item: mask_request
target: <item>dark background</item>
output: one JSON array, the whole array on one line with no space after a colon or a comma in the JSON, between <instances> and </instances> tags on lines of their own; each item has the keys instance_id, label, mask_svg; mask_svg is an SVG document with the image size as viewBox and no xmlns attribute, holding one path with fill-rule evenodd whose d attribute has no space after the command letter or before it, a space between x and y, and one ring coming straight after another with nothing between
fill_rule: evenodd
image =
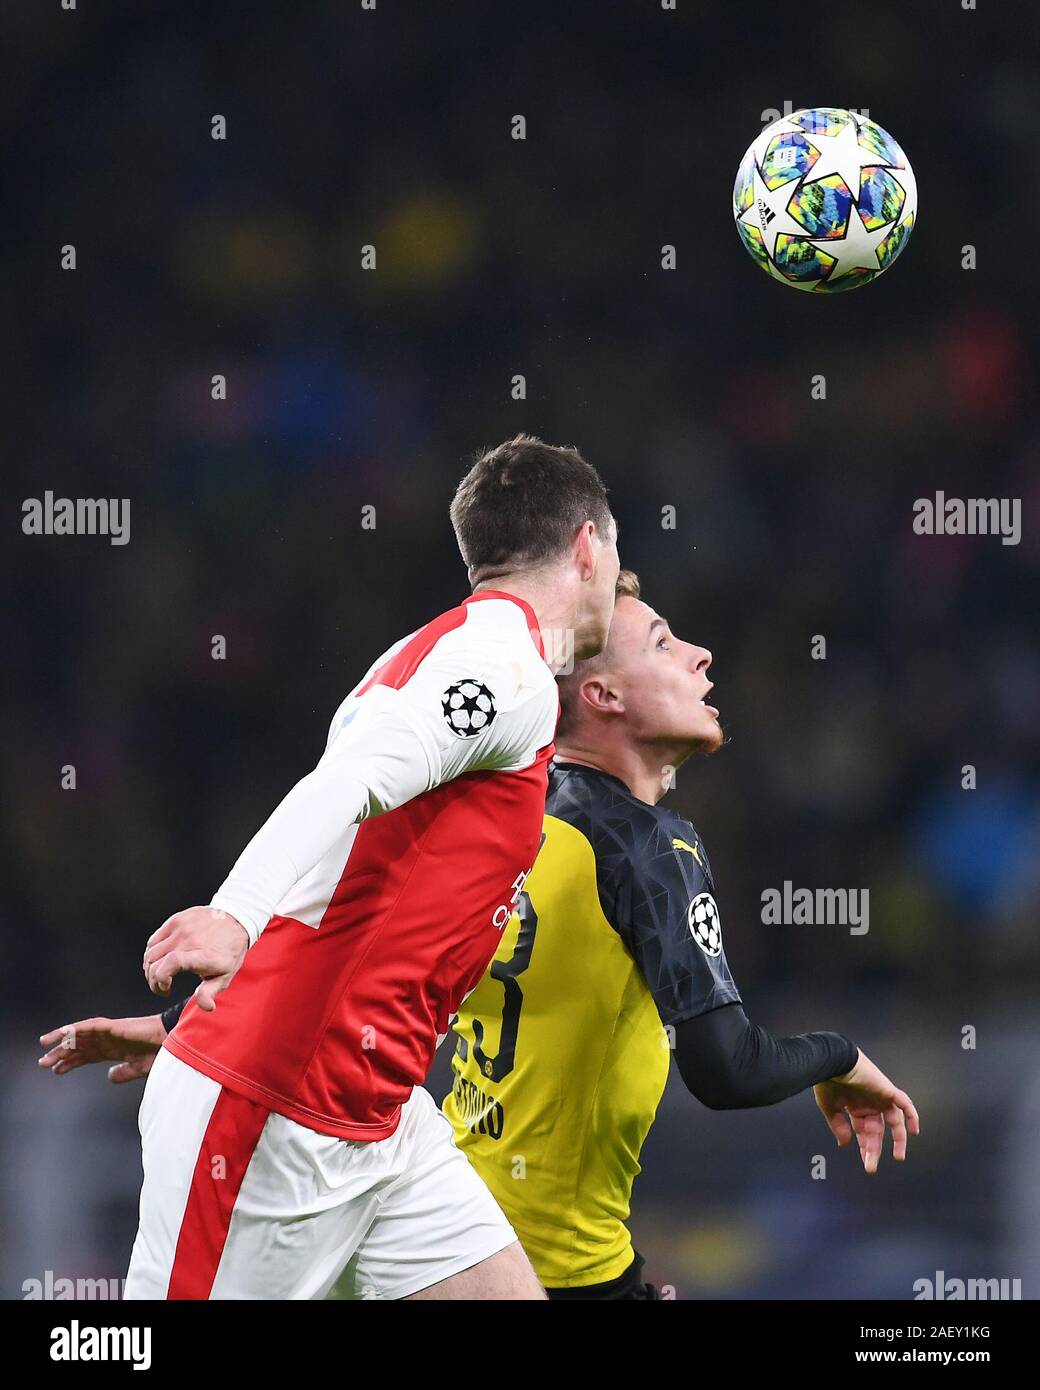
<instances>
[{"instance_id":1,"label":"dark background","mask_svg":"<svg viewBox=\"0 0 1040 1390\"><path fill-rule=\"evenodd\" d=\"M1037 319L1038 69L1031 6L943 3L754 7L625 0L607 4L379 3L86 5L67 13L55 1L4 15L2 111L8 271L4 278L5 650L0 1290L17 1298L25 1278L123 1275L136 1221L138 1088L112 1089L100 1068L59 1081L35 1071L36 1035L78 1016L153 1011L138 965L146 937L174 909L207 900L258 823L321 752L331 711L379 652L466 592L446 507L473 451L524 430L579 447L609 481L627 563L681 635L709 646L729 747L680 773L674 799L702 831L714 863L730 960L752 1018L778 1031L833 1027L851 1034L918 1102L923 1132L901 1170L886 1156L875 1179L833 1144L808 1095L756 1113L712 1115L671 1083L636 1188L632 1227L652 1277L684 1297L910 1298L917 1278L1022 1278L1026 1297L1040 1295L1037 988L1040 867ZM731 183L745 148L783 103L865 107L906 149L919 179L919 226L893 269L854 294L812 297L770 282L744 253L732 225ZM43 493L131 499L131 541L22 535L20 504ZM1022 498L1023 538L915 536L912 503L939 488L951 496ZM783 885L870 889L870 932L761 924L761 892ZM228 401L210 399L212 374L227 375ZM378 271L359 268L364 243L378 247ZM675 272L659 268L664 243L678 248ZM827 1181L810 1179L813 1155L827 1156ZM509 138L513 115L527 117L526 142ZM227 140L209 138L215 113L227 117ZM66 243L78 250L74 273L58 267ZM211 660L213 635L227 637L227 660ZM978 789L961 789L963 765L977 767Z\"/></svg>"}]
</instances>

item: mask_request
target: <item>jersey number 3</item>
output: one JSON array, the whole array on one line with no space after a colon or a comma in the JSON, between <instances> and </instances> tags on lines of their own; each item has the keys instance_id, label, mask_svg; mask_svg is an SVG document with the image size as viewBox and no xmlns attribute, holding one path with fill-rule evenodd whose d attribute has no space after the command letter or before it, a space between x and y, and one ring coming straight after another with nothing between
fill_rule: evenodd
<instances>
[{"instance_id":1,"label":"jersey number 3","mask_svg":"<svg viewBox=\"0 0 1040 1390\"><path fill-rule=\"evenodd\" d=\"M533 950L538 919L527 892L521 892L516 910L520 925L515 947L509 961L494 960L488 974L503 985L504 997L498 1053L490 1058L483 1049L485 1030L481 1019L473 1018L473 1057L482 1074L492 1081L500 1082L513 1070L523 996L519 978L529 966Z\"/></svg>"}]
</instances>

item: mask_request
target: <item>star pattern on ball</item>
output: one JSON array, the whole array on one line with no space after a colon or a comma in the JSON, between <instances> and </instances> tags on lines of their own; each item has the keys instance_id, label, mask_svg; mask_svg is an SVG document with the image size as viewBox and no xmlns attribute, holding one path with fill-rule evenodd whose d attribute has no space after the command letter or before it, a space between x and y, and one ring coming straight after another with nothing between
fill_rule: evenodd
<instances>
[{"instance_id":1,"label":"star pattern on ball","mask_svg":"<svg viewBox=\"0 0 1040 1390\"><path fill-rule=\"evenodd\" d=\"M850 213L850 220L854 217L858 219L862 230L855 238L846 237L839 239L810 239L812 245L826 252L835 262L830 272L829 279L834 280L856 269L867 269L880 272L882 267L877 255L877 246L891 233L892 225L887 223L872 231L865 226L858 206L854 204Z\"/></svg>"},{"instance_id":2,"label":"star pattern on ball","mask_svg":"<svg viewBox=\"0 0 1040 1390\"><path fill-rule=\"evenodd\" d=\"M806 177L805 182L814 182L836 173L851 191L854 198L858 199L862 169L876 167L883 162L876 153L860 145L858 141L859 128L852 117L833 135L811 130L803 130L804 138L819 151L819 156Z\"/></svg>"}]
</instances>

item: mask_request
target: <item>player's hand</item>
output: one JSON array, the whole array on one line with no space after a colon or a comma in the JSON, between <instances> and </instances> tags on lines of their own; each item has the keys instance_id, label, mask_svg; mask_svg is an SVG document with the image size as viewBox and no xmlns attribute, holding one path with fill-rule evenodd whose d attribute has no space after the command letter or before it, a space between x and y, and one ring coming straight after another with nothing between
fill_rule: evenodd
<instances>
[{"instance_id":1,"label":"player's hand","mask_svg":"<svg viewBox=\"0 0 1040 1390\"><path fill-rule=\"evenodd\" d=\"M195 990L195 998L200 1008L211 1012L216 1006L216 995L226 989L244 960L249 944L245 928L227 913L215 908L198 906L174 914L149 938L144 956L144 971L151 991L163 995L168 995L174 976L183 971L189 971L202 977L203 983Z\"/></svg>"},{"instance_id":2,"label":"player's hand","mask_svg":"<svg viewBox=\"0 0 1040 1390\"><path fill-rule=\"evenodd\" d=\"M902 1162L906 1157L908 1133L917 1136L920 1132L919 1117L910 1097L894 1085L860 1050L856 1065L849 1073L818 1084L814 1088L816 1101L840 1147L848 1146L855 1133L865 1171L869 1174L876 1172L882 1152L886 1123L891 1130L893 1159Z\"/></svg>"},{"instance_id":3,"label":"player's hand","mask_svg":"<svg viewBox=\"0 0 1040 1390\"><path fill-rule=\"evenodd\" d=\"M59 1076L87 1064L105 1061L115 1063L108 1071L109 1080L117 1084L145 1077L167 1034L160 1014L150 1016L116 1019L101 1017L86 1019L51 1031L40 1036L40 1045L48 1049L37 1064Z\"/></svg>"}]
</instances>

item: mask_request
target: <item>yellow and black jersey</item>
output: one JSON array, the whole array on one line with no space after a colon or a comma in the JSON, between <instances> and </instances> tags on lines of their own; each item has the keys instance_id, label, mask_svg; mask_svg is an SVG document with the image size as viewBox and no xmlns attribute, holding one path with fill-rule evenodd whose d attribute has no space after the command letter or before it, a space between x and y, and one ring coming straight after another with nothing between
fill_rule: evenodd
<instances>
[{"instance_id":1,"label":"yellow and black jersey","mask_svg":"<svg viewBox=\"0 0 1040 1390\"><path fill-rule=\"evenodd\" d=\"M551 770L541 849L491 966L458 1015L453 1089L443 1103L458 1143L480 1172L517 1232L543 1284L560 1289L602 1283L622 1274L634 1258L626 1224L639 1155L663 1092L670 1059L669 1027L741 999L723 952L719 914L708 859L694 827L673 810L639 801L618 778L586 766L557 762Z\"/></svg>"}]
</instances>

